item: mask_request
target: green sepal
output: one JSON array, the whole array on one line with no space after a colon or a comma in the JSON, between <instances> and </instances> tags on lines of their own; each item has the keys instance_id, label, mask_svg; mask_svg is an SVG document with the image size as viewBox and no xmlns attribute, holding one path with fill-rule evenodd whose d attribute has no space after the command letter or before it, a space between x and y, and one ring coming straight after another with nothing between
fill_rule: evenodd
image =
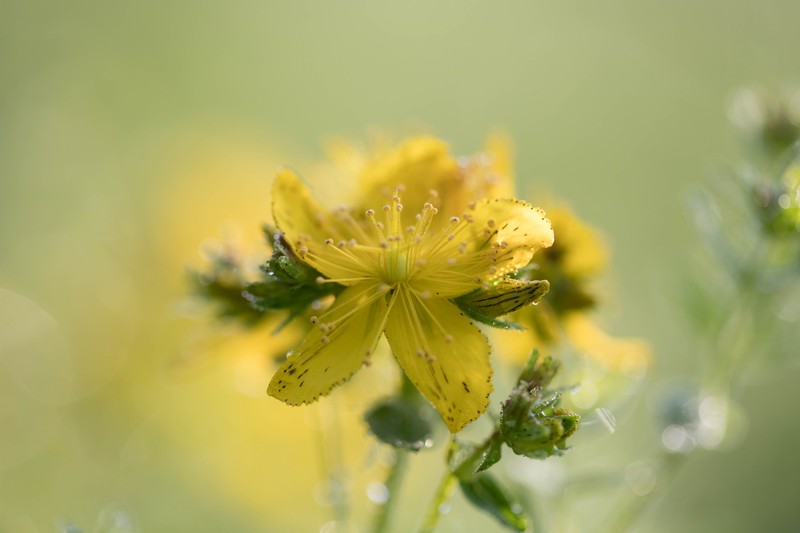
<instances>
[{"instance_id":1,"label":"green sepal","mask_svg":"<svg viewBox=\"0 0 800 533\"><path fill-rule=\"evenodd\" d=\"M525 330L519 324L508 321L498 320L497 317L507 314L527 305L538 303L549 290L550 286L549 282L545 280L521 280L508 277L500 279L486 288L481 288L452 300L466 315L476 321L496 328L510 330Z\"/></svg>"},{"instance_id":2,"label":"green sepal","mask_svg":"<svg viewBox=\"0 0 800 533\"><path fill-rule=\"evenodd\" d=\"M528 305L538 303L551 287L547 280L522 280L510 278L503 278L485 288L481 288L455 299L460 307L470 309L485 317L494 318L505 315Z\"/></svg>"},{"instance_id":3,"label":"green sepal","mask_svg":"<svg viewBox=\"0 0 800 533\"><path fill-rule=\"evenodd\" d=\"M322 274L298 259L287 244L282 233L276 231L273 235L273 255L262 268L264 279L246 286L242 294L253 308L264 313L271 311L288 310L289 314L284 324L305 311L315 301L330 295L336 295L345 288L341 285L333 283L320 284L316 281Z\"/></svg>"},{"instance_id":4,"label":"green sepal","mask_svg":"<svg viewBox=\"0 0 800 533\"><path fill-rule=\"evenodd\" d=\"M484 472L469 479L459 481L462 492L468 501L477 507L487 512L502 524L515 531L524 532L528 527L528 519L520 503L507 491L500 486L492 475Z\"/></svg>"},{"instance_id":5,"label":"green sepal","mask_svg":"<svg viewBox=\"0 0 800 533\"><path fill-rule=\"evenodd\" d=\"M452 300L466 316L478 322L500 329L509 330L524 331L525 328L515 322L505 321L483 315L474 309L462 305L456 300Z\"/></svg>"},{"instance_id":6,"label":"green sepal","mask_svg":"<svg viewBox=\"0 0 800 533\"><path fill-rule=\"evenodd\" d=\"M400 396L388 398L380 401L369 409L365 415L365 420L371 433L379 440L394 447L415 451L432 446L432 426L427 412L428 406L407 397Z\"/></svg>"},{"instance_id":7,"label":"green sepal","mask_svg":"<svg viewBox=\"0 0 800 533\"><path fill-rule=\"evenodd\" d=\"M531 458L542 459L554 455L561 455L567 448L566 440L579 428L579 415L558 407L561 397L559 392L544 388L552 381L560 366L558 362L548 357L540 361L538 352L534 350L521 373L518 385L503 404L499 426L502 439L516 454Z\"/></svg>"}]
</instances>

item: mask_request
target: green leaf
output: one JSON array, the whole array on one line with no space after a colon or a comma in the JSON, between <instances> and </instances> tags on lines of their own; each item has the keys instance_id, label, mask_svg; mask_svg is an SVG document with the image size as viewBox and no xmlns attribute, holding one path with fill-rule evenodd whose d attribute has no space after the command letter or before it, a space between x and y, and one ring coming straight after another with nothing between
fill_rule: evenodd
<instances>
[{"instance_id":1,"label":"green leaf","mask_svg":"<svg viewBox=\"0 0 800 533\"><path fill-rule=\"evenodd\" d=\"M427 407L405 397L394 397L380 401L365 414L365 419L371 432L381 441L394 447L417 451L432 445L432 428L429 417L426 412Z\"/></svg>"},{"instance_id":2,"label":"green leaf","mask_svg":"<svg viewBox=\"0 0 800 533\"><path fill-rule=\"evenodd\" d=\"M485 471L495 464L501 459L502 453L502 441L498 439L492 439L489 445L483 454L481 462L476 471L477 472Z\"/></svg>"},{"instance_id":3,"label":"green leaf","mask_svg":"<svg viewBox=\"0 0 800 533\"><path fill-rule=\"evenodd\" d=\"M516 531L525 531L528 527L528 519L518 501L498 484L494 478L489 473L482 473L469 480L460 480L460 487L466 498L475 506L487 512L504 525Z\"/></svg>"},{"instance_id":4,"label":"green leaf","mask_svg":"<svg viewBox=\"0 0 800 533\"><path fill-rule=\"evenodd\" d=\"M472 479L476 474L489 468L501 459L502 436L497 432L481 444L461 441L454 438L451 442L451 447L448 457L448 468L458 479L465 480Z\"/></svg>"}]
</instances>

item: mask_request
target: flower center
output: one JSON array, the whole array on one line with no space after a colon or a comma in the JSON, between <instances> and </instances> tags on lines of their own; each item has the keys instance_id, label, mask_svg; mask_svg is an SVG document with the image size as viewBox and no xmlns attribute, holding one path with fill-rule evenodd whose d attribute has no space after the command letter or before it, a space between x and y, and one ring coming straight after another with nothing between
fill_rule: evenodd
<instances>
[{"instance_id":1,"label":"flower center","mask_svg":"<svg viewBox=\"0 0 800 533\"><path fill-rule=\"evenodd\" d=\"M386 264L385 271L385 281L390 284L395 284L407 281L410 273L407 250L405 247L401 248L400 247L394 248L387 251L385 255Z\"/></svg>"}]
</instances>

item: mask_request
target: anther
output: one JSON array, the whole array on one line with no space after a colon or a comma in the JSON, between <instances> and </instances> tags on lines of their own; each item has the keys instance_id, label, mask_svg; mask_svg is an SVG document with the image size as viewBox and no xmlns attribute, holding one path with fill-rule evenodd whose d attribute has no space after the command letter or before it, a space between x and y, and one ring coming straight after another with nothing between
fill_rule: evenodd
<instances>
[{"instance_id":1,"label":"anther","mask_svg":"<svg viewBox=\"0 0 800 533\"><path fill-rule=\"evenodd\" d=\"M462 216L467 222L472 223L474 219L473 218L469 213L463 213Z\"/></svg>"},{"instance_id":2,"label":"anther","mask_svg":"<svg viewBox=\"0 0 800 533\"><path fill-rule=\"evenodd\" d=\"M328 344L330 341L329 337L325 335L323 335L322 337L321 335L320 341L324 344Z\"/></svg>"},{"instance_id":3,"label":"anther","mask_svg":"<svg viewBox=\"0 0 800 533\"><path fill-rule=\"evenodd\" d=\"M390 210L390 206L388 205L384 205L383 208L384 211L387 212Z\"/></svg>"},{"instance_id":4,"label":"anther","mask_svg":"<svg viewBox=\"0 0 800 533\"><path fill-rule=\"evenodd\" d=\"M460 221L459 217L455 216L454 216L450 218L450 222L452 223L456 223L460 222Z\"/></svg>"},{"instance_id":5,"label":"anther","mask_svg":"<svg viewBox=\"0 0 800 533\"><path fill-rule=\"evenodd\" d=\"M451 266L455 265L457 261L455 257L451 257L447 259L447 263L450 267Z\"/></svg>"},{"instance_id":6,"label":"anther","mask_svg":"<svg viewBox=\"0 0 800 533\"><path fill-rule=\"evenodd\" d=\"M399 212L403 210L403 204L397 203L396 206L396 210Z\"/></svg>"},{"instance_id":7,"label":"anther","mask_svg":"<svg viewBox=\"0 0 800 533\"><path fill-rule=\"evenodd\" d=\"M324 241L324 244L328 245L332 245L334 241L330 238L329 238Z\"/></svg>"},{"instance_id":8,"label":"anther","mask_svg":"<svg viewBox=\"0 0 800 533\"><path fill-rule=\"evenodd\" d=\"M489 219L487 222L487 224L489 228L493 228L495 225L495 221L493 219Z\"/></svg>"},{"instance_id":9,"label":"anther","mask_svg":"<svg viewBox=\"0 0 800 533\"><path fill-rule=\"evenodd\" d=\"M304 257L308 252L308 248L305 246L303 246L298 249L298 254L300 257Z\"/></svg>"},{"instance_id":10,"label":"anther","mask_svg":"<svg viewBox=\"0 0 800 533\"><path fill-rule=\"evenodd\" d=\"M456 236L452 233L450 233L449 235L448 233L447 239L449 240L453 240L455 237Z\"/></svg>"},{"instance_id":11,"label":"anther","mask_svg":"<svg viewBox=\"0 0 800 533\"><path fill-rule=\"evenodd\" d=\"M375 213L374 209L367 209L365 213L367 217L372 217L376 214Z\"/></svg>"},{"instance_id":12,"label":"anther","mask_svg":"<svg viewBox=\"0 0 800 533\"><path fill-rule=\"evenodd\" d=\"M310 319L311 324L313 325L317 325L319 322L319 318L316 316L311 316Z\"/></svg>"},{"instance_id":13,"label":"anther","mask_svg":"<svg viewBox=\"0 0 800 533\"><path fill-rule=\"evenodd\" d=\"M318 276L315 281L316 281L317 284L322 284L325 282L325 278L321 276Z\"/></svg>"},{"instance_id":14,"label":"anther","mask_svg":"<svg viewBox=\"0 0 800 533\"><path fill-rule=\"evenodd\" d=\"M449 334L446 334L444 338L446 343L450 344L451 343L453 342L453 336Z\"/></svg>"}]
</instances>

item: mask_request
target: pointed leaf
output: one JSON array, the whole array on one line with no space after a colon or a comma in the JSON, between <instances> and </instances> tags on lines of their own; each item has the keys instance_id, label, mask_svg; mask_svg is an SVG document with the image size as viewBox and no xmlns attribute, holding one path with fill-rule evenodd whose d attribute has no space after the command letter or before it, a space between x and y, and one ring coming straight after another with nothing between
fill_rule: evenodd
<instances>
[{"instance_id":1,"label":"pointed leaf","mask_svg":"<svg viewBox=\"0 0 800 533\"><path fill-rule=\"evenodd\" d=\"M482 473L469 480L461 480L460 484L463 494L472 504L490 514L502 524L516 531L525 531L528 526L528 520L521 505L507 491L502 488L490 474Z\"/></svg>"}]
</instances>

